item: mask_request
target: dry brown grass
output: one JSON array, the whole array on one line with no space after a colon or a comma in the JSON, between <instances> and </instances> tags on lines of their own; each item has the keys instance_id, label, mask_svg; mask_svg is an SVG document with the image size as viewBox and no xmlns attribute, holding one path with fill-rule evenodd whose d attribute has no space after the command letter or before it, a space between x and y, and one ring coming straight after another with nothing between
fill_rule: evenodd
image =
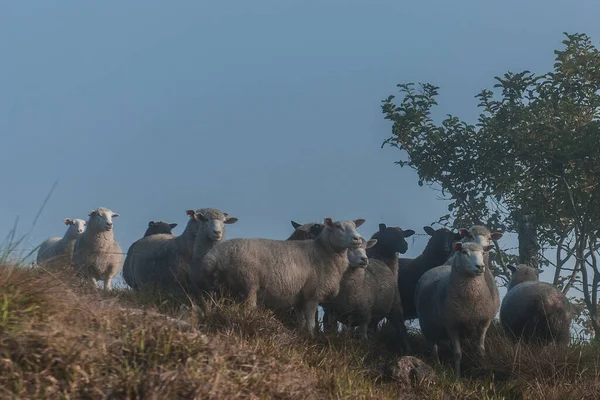
<instances>
[{"instance_id":1,"label":"dry brown grass","mask_svg":"<svg viewBox=\"0 0 600 400\"><path fill-rule=\"evenodd\" d=\"M224 300L194 304L189 301L147 291L138 292L118 291L110 295L93 292L61 271L50 272L0 265L0 398L79 398L83 399L112 398L247 398L306 399L329 398L349 399L374 398L480 399L484 398L529 399L599 398L600 386L598 350L590 345L573 346L567 349L534 349L509 343L500 332L491 332L488 343L489 356L484 368L467 361L465 378L456 381L447 367L437 368L442 378L438 384L415 389L398 387L386 374L387 366L397 358L398 342L393 331L385 327L373 343L366 345L343 335L323 335L311 340L288 328L263 309L250 311ZM421 336L412 333L413 346L424 356L426 346Z\"/></svg>"}]
</instances>

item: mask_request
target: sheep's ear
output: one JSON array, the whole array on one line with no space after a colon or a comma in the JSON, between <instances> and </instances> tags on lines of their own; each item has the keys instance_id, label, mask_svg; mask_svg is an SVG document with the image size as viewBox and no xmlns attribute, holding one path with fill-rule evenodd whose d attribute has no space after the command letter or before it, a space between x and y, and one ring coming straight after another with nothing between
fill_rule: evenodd
<instances>
[{"instance_id":1,"label":"sheep's ear","mask_svg":"<svg viewBox=\"0 0 600 400\"><path fill-rule=\"evenodd\" d=\"M468 230L469 229L464 228L460 228L459 231L459 235L460 233L461 238L468 237L470 237L471 236Z\"/></svg>"},{"instance_id":2,"label":"sheep's ear","mask_svg":"<svg viewBox=\"0 0 600 400\"><path fill-rule=\"evenodd\" d=\"M96 210L91 210L89 214L88 215L88 216L92 216L97 214Z\"/></svg>"},{"instance_id":3,"label":"sheep's ear","mask_svg":"<svg viewBox=\"0 0 600 400\"><path fill-rule=\"evenodd\" d=\"M424 226L426 227L423 227L424 231L430 236L433 236L435 232L435 231L432 227L428 226Z\"/></svg>"},{"instance_id":4,"label":"sheep's ear","mask_svg":"<svg viewBox=\"0 0 600 400\"><path fill-rule=\"evenodd\" d=\"M508 267L507 268L513 273L517 272L516 271L516 267L514 265L510 264L506 266Z\"/></svg>"},{"instance_id":5,"label":"sheep's ear","mask_svg":"<svg viewBox=\"0 0 600 400\"><path fill-rule=\"evenodd\" d=\"M376 244L378 240L376 239L371 239L367 241L366 246L367 249L372 247Z\"/></svg>"},{"instance_id":6,"label":"sheep's ear","mask_svg":"<svg viewBox=\"0 0 600 400\"><path fill-rule=\"evenodd\" d=\"M367 220L363 219L358 219L354 220L355 227L359 227Z\"/></svg>"},{"instance_id":7,"label":"sheep's ear","mask_svg":"<svg viewBox=\"0 0 600 400\"><path fill-rule=\"evenodd\" d=\"M148 226L149 227L153 226L155 223L154 221L149 221Z\"/></svg>"},{"instance_id":8,"label":"sheep's ear","mask_svg":"<svg viewBox=\"0 0 600 400\"><path fill-rule=\"evenodd\" d=\"M494 249L494 245L488 245L483 247L484 252L488 252L493 249Z\"/></svg>"},{"instance_id":9,"label":"sheep's ear","mask_svg":"<svg viewBox=\"0 0 600 400\"><path fill-rule=\"evenodd\" d=\"M173 223L169 224L170 228L173 229L179 224L176 223Z\"/></svg>"},{"instance_id":10,"label":"sheep's ear","mask_svg":"<svg viewBox=\"0 0 600 400\"><path fill-rule=\"evenodd\" d=\"M291 223L294 229L296 229L302 225L292 220Z\"/></svg>"},{"instance_id":11,"label":"sheep's ear","mask_svg":"<svg viewBox=\"0 0 600 400\"><path fill-rule=\"evenodd\" d=\"M378 226L379 228L379 232L382 233L384 232L387 227L386 224L382 223L381 222Z\"/></svg>"},{"instance_id":12,"label":"sheep's ear","mask_svg":"<svg viewBox=\"0 0 600 400\"><path fill-rule=\"evenodd\" d=\"M69 218L65 218L64 221L65 224L68 225L72 225L73 223L73 221Z\"/></svg>"},{"instance_id":13,"label":"sheep's ear","mask_svg":"<svg viewBox=\"0 0 600 400\"><path fill-rule=\"evenodd\" d=\"M403 233L404 238L407 238L415 234L415 231L410 229L408 230L404 230Z\"/></svg>"},{"instance_id":14,"label":"sheep's ear","mask_svg":"<svg viewBox=\"0 0 600 400\"><path fill-rule=\"evenodd\" d=\"M232 217L231 218L227 218L224 222L226 224L233 224L238 221L238 218Z\"/></svg>"},{"instance_id":15,"label":"sheep's ear","mask_svg":"<svg viewBox=\"0 0 600 400\"><path fill-rule=\"evenodd\" d=\"M118 213L113 213L112 216L112 218L116 218L120 216Z\"/></svg>"},{"instance_id":16,"label":"sheep's ear","mask_svg":"<svg viewBox=\"0 0 600 400\"><path fill-rule=\"evenodd\" d=\"M460 251L462 249L463 245L463 243L461 242L456 242L454 246L454 250L456 251Z\"/></svg>"},{"instance_id":17,"label":"sheep's ear","mask_svg":"<svg viewBox=\"0 0 600 400\"><path fill-rule=\"evenodd\" d=\"M332 219L330 218L325 218L324 221L325 226L330 227L328 228L332 228L334 227L334 223Z\"/></svg>"},{"instance_id":18,"label":"sheep's ear","mask_svg":"<svg viewBox=\"0 0 600 400\"><path fill-rule=\"evenodd\" d=\"M186 210L186 214L191 217L194 218L196 213L195 212L194 210Z\"/></svg>"},{"instance_id":19,"label":"sheep's ear","mask_svg":"<svg viewBox=\"0 0 600 400\"><path fill-rule=\"evenodd\" d=\"M503 233L499 232L495 232L491 234L491 238L496 241L500 239L501 237L502 239Z\"/></svg>"}]
</instances>

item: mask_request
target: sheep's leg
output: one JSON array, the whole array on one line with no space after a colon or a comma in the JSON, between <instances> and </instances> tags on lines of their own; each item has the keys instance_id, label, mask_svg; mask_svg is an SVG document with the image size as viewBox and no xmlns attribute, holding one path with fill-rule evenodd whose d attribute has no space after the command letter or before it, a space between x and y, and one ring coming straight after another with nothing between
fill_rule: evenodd
<instances>
[{"instance_id":1,"label":"sheep's leg","mask_svg":"<svg viewBox=\"0 0 600 400\"><path fill-rule=\"evenodd\" d=\"M315 312L314 318L315 320L315 326L317 331L320 331L320 326L318 312L318 306L317 309Z\"/></svg>"},{"instance_id":2,"label":"sheep's leg","mask_svg":"<svg viewBox=\"0 0 600 400\"><path fill-rule=\"evenodd\" d=\"M90 278L89 279L91 284L94 290L98 290L98 283L96 279L97 278L92 277Z\"/></svg>"},{"instance_id":3,"label":"sheep's leg","mask_svg":"<svg viewBox=\"0 0 600 400\"><path fill-rule=\"evenodd\" d=\"M369 323L367 322L362 322L359 326L359 336L361 340L366 342L368 339L368 335L367 335Z\"/></svg>"},{"instance_id":4,"label":"sheep's leg","mask_svg":"<svg viewBox=\"0 0 600 400\"><path fill-rule=\"evenodd\" d=\"M304 323L306 327L310 336L314 338L315 332L315 324L314 315L316 311L318 306L318 302L314 301L305 303L303 311Z\"/></svg>"},{"instance_id":5,"label":"sheep's leg","mask_svg":"<svg viewBox=\"0 0 600 400\"><path fill-rule=\"evenodd\" d=\"M481 326L479 334L479 340L478 347L479 357L481 358L481 362L485 360L485 340L487 332L488 329L491 323L491 320L486 322Z\"/></svg>"},{"instance_id":6,"label":"sheep's leg","mask_svg":"<svg viewBox=\"0 0 600 400\"><path fill-rule=\"evenodd\" d=\"M257 308L257 291L253 289L250 289L248 293L247 297L245 301L245 307L248 309L252 310Z\"/></svg>"},{"instance_id":7,"label":"sheep's leg","mask_svg":"<svg viewBox=\"0 0 600 400\"><path fill-rule=\"evenodd\" d=\"M433 360L436 364L441 365L439 358L438 343L436 342L434 342L432 346L431 353Z\"/></svg>"},{"instance_id":8,"label":"sheep's leg","mask_svg":"<svg viewBox=\"0 0 600 400\"><path fill-rule=\"evenodd\" d=\"M410 354L412 351L406 326L403 319L394 318L390 318L392 323L399 334L405 351ZM435 344L437 350L437 343L436 345Z\"/></svg>"},{"instance_id":9,"label":"sheep's leg","mask_svg":"<svg viewBox=\"0 0 600 400\"><path fill-rule=\"evenodd\" d=\"M449 336L453 351L453 363L455 372L457 377L460 377L460 366L462 359L462 352L459 334L456 330L448 330L448 336Z\"/></svg>"},{"instance_id":10,"label":"sheep's leg","mask_svg":"<svg viewBox=\"0 0 600 400\"><path fill-rule=\"evenodd\" d=\"M112 287L112 278L108 278L108 277L104 279L104 285L103 287L105 292L107 292L111 291Z\"/></svg>"}]
</instances>

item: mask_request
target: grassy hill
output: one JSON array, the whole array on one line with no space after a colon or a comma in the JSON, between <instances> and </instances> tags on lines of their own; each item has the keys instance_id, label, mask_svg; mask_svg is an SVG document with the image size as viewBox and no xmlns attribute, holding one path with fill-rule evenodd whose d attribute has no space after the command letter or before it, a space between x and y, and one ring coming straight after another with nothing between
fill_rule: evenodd
<instances>
[{"instance_id":1,"label":"grassy hill","mask_svg":"<svg viewBox=\"0 0 600 400\"><path fill-rule=\"evenodd\" d=\"M118 290L108 295L95 292L65 272L52 272L0 264L0 398L14 399L191 398L356 399L366 398L449 399L591 399L600 397L600 348L589 344L574 345L567 349L535 349L510 344L498 330L492 330L487 344L488 356L484 366L466 362L464 378L456 381L448 365L437 367L438 383L411 386L394 380L392 368L400 355L394 331L386 327L367 345L343 334L321 335L311 340L292 330L264 310L249 311L225 301L205 302L198 305L155 293ZM411 338L418 357L426 360L426 346L418 332L411 332Z\"/></svg>"}]
</instances>

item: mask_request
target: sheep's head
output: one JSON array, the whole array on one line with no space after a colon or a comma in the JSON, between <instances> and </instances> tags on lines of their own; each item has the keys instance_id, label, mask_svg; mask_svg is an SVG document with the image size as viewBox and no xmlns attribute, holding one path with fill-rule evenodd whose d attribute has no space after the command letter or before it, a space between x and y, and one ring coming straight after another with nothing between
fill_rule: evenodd
<instances>
[{"instance_id":1,"label":"sheep's head","mask_svg":"<svg viewBox=\"0 0 600 400\"><path fill-rule=\"evenodd\" d=\"M109 209L101 207L93 210L89 213L89 219L87 224L88 228L92 228L96 230L103 231L109 231L113 229L113 218L119 217L119 214L115 213Z\"/></svg>"},{"instance_id":2,"label":"sheep's head","mask_svg":"<svg viewBox=\"0 0 600 400\"><path fill-rule=\"evenodd\" d=\"M446 228L441 228L435 231L431 226L426 226L422 229L431 237L428 242L426 247L432 249L436 251L441 251L447 258L453 253L454 249L454 244L462 239L460 233L455 233L450 230Z\"/></svg>"},{"instance_id":3,"label":"sheep's head","mask_svg":"<svg viewBox=\"0 0 600 400\"><path fill-rule=\"evenodd\" d=\"M462 273L470 275L481 275L485 270L484 253L492 249L494 245L490 245L482 247L478 243L472 242L463 243L458 241L455 245L455 258L451 268L457 268Z\"/></svg>"},{"instance_id":4,"label":"sheep's head","mask_svg":"<svg viewBox=\"0 0 600 400\"><path fill-rule=\"evenodd\" d=\"M172 234L172 230L177 226L177 223L169 223L162 221L150 221L147 229L144 235L144 237L156 234Z\"/></svg>"},{"instance_id":5,"label":"sheep's head","mask_svg":"<svg viewBox=\"0 0 600 400\"><path fill-rule=\"evenodd\" d=\"M225 224L232 224L238 221L238 219L233 217L229 217L227 213L224 213L217 209L211 208L198 209L195 216L199 223L198 234L201 234L211 241L218 242L224 240L225 236Z\"/></svg>"},{"instance_id":6,"label":"sheep's head","mask_svg":"<svg viewBox=\"0 0 600 400\"><path fill-rule=\"evenodd\" d=\"M405 254L408 249L408 244L405 239L415 234L415 231L410 229L406 230L403 230L399 227L388 227L383 223L379 223L379 231L372 236L373 239L377 239L377 248L384 249L388 252Z\"/></svg>"},{"instance_id":7,"label":"sheep's head","mask_svg":"<svg viewBox=\"0 0 600 400\"><path fill-rule=\"evenodd\" d=\"M67 233L70 236L77 236L81 235L84 231L87 224L85 220L79 219L75 219L65 218L64 223L68 226Z\"/></svg>"},{"instance_id":8,"label":"sheep's head","mask_svg":"<svg viewBox=\"0 0 600 400\"><path fill-rule=\"evenodd\" d=\"M483 247L490 245L493 241L497 241L504 235L500 232L491 233L488 228L482 225L475 225L468 229L462 227L459 231L463 242L473 242L477 243Z\"/></svg>"},{"instance_id":9,"label":"sheep's head","mask_svg":"<svg viewBox=\"0 0 600 400\"><path fill-rule=\"evenodd\" d=\"M525 264L520 264L518 265L509 265L507 266L511 273L511 278L508 286L508 290L522 282L531 281L539 281L539 274L541 271L535 268L533 268Z\"/></svg>"},{"instance_id":10,"label":"sheep's head","mask_svg":"<svg viewBox=\"0 0 600 400\"><path fill-rule=\"evenodd\" d=\"M377 239L371 239L367 241L363 238L361 238L361 244L359 248L349 250L347 255L350 267L355 268L367 268L369 260L365 250L372 247L377 243Z\"/></svg>"},{"instance_id":11,"label":"sheep's head","mask_svg":"<svg viewBox=\"0 0 600 400\"><path fill-rule=\"evenodd\" d=\"M362 225L365 221L364 219L335 221L335 222L330 218L324 218L324 224L325 226L320 236L326 235L329 243L334 249L355 249L360 247L362 236L357 232L356 228Z\"/></svg>"},{"instance_id":12,"label":"sheep's head","mask_svg":"<svg viewBox=\"0 0 600 400\"><path fill-rule=\"evenodd\" d=\"M287 240L308 240L315 239L321 233L324 228L324 225L320 223L312 223L300 224L294 221L290 221L295 230Z\"/></svg>"}]
</instances>

